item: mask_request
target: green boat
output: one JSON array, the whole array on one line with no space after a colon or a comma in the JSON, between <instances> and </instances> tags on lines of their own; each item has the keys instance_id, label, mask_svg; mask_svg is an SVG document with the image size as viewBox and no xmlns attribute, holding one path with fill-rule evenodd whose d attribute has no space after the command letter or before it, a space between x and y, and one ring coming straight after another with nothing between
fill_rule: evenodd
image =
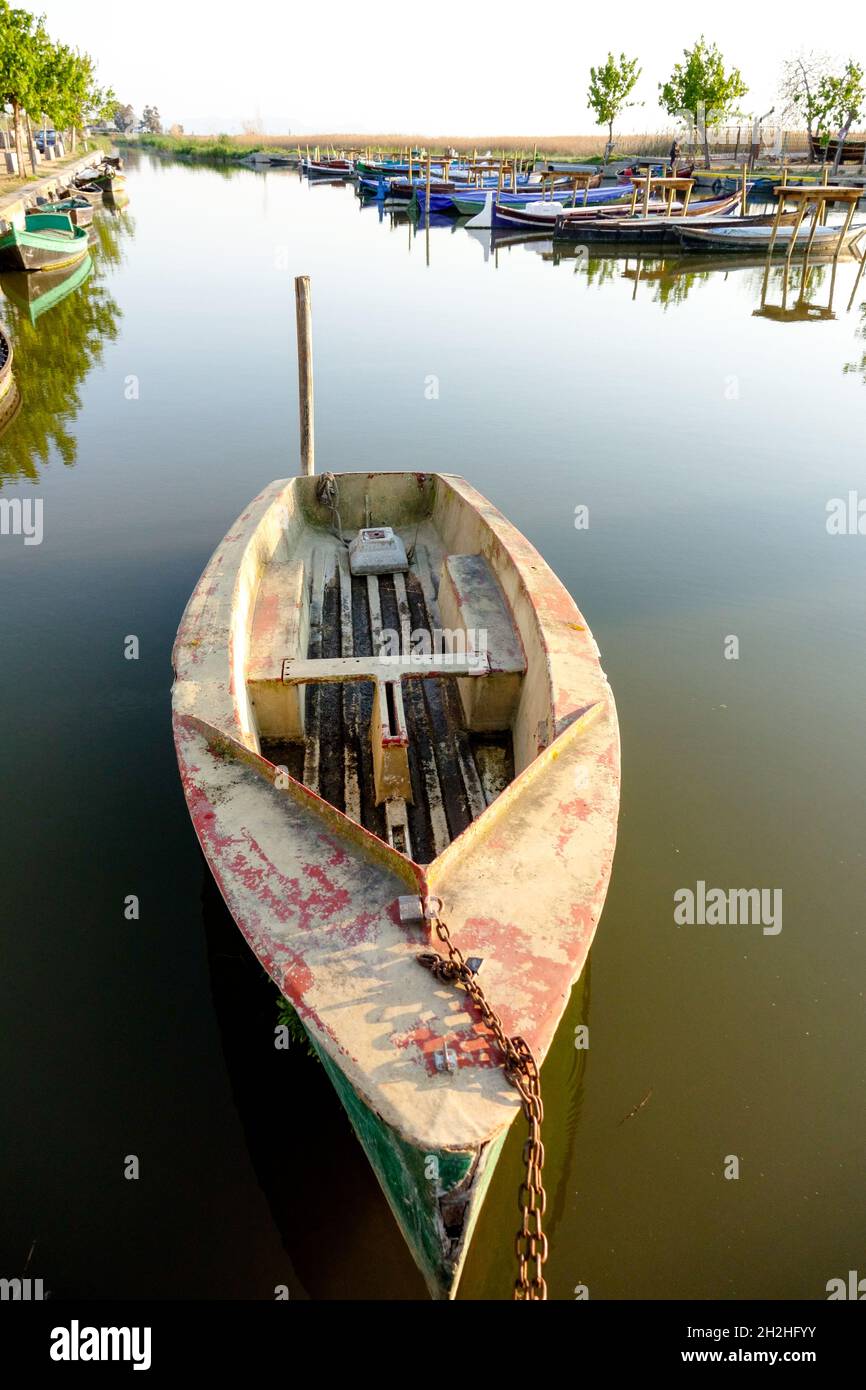
<instances>
[{"instance_id":1,"label":"green boat","mask_svg":"<svg viewBox=\"0 0 866 1390\"><path fill-rule=\"evenodd\" d=\"M74 265L85 257L88 251L88 235L85 228L74 226L68 213L26 214L24 230L13 226L0 237L0 270L27 271L56 271Z\"/></svg>"}]
</instances>

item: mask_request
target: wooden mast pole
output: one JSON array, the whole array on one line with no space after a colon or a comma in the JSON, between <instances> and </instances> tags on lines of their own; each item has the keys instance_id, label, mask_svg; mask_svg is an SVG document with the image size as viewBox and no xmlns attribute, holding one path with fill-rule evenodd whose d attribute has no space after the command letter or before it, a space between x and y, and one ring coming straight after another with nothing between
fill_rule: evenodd
<instances>
[{"instance_id":1,"label":"wooden mast pole","mask_svg":"<svg viewBox=\"0 0 866 1390\"><path fill-rule=\"evenodd\" d=\"M299 394L301 475L310 476L314 474L314 410L311 297L309 276L295 277Z\"/></svg>"}]
</instances>

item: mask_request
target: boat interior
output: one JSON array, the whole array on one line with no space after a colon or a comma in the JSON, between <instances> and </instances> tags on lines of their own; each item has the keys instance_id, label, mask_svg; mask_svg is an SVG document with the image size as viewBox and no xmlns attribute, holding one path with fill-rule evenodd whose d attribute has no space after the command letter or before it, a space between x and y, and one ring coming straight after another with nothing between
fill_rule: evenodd
<instances>
[{"instance_id":1,"label":"boat interior","mask_svg":"<svg viewBox=\"0 0 866 1390\"><path fill-rule=\"evenodd\" d=\"M527 653L539 647L537 616L523 594L520 572L494 529L468 498L466 485L436 474L328 474L291 480L258 527L246 615L233 635L234 651L242 650L248 722L264 756L359 823L419 863L430 863L471 823L537 753L537 731L549 704L546 682L527 683Z\"/></svg>"}]
</instances>

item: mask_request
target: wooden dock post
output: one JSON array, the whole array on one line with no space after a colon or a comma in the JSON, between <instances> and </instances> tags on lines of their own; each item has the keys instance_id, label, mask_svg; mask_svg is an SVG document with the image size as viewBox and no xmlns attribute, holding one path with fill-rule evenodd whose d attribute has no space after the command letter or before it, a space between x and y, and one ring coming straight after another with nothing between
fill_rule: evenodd
<instances>
[{"instance_id":1,"label":"wooden dock post","mask_svg":"<svg viewBox=\"0 0 866 1390\"><path fill-rule=\"evenodd\" d=\"M742 173L741 206L741 215L745 216L747 212L747 169L746 162L744 161Z\"/></svg>"},{"instance_id":2,"label":"wooden dock post","mask_svg":"<svg viewBox=\"0 0 866 1390\"><path fill-rule=\"evenodd\" d=\"M298 362L301 471L302 475L310 476L314 474L314 407L311 306L310 279L306 276L295 277Z\"/></svg>"}]
</instances>

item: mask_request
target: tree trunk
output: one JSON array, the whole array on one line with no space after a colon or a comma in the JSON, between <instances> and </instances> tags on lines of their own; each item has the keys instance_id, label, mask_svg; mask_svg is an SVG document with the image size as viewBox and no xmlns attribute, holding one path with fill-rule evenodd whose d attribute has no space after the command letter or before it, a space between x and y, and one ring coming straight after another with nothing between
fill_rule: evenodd
<instances>
[{"instance_id":1,"label":"tree trunk","mask_svg":"<svg viewBox=\"0 0 866 1390\"><path fill-rule=\"evenodd\" d=\"M35 178L37 171L37 159L33 136L32 123L29 114L25 114L25 120L28 144L28 148L32 171Z\"/></svg>"},{"instance_id":2,"label":"tree trunk","mask_svg":"<svg viewBox=\"0 0 866 1390\"><path fill-rule=\"evenodd\" d=\"M23 178L25 174L23 143L21 138L20 119L20 108L17 102L13 100L13 114L15 141L15 145L19 177Z\"/></svg>"},{"instance_id":3,"label":"tree trunk","mask_svg":"<svg viewBox=\"0 0 866 1390\"><path fill-rule=\"evenodd\" d=\"M711 167L711 161L709 145L709 137L707 128L705 123L703 134L703 138L705 166L708 171Z\"/></svg>"},{"instance_id":4,"label":"tree trunk","mask_svg":"<svg viewBox=\"0 0 866 1390\"><path fill-rule=\"evenodd\" d=\"M843 153L844 144L852 124L855 117L855 111L850 111L844 124L837 137L837 148L832 170L832 174L834 178L837 176Z\"/></svg>"}]
</instances>

